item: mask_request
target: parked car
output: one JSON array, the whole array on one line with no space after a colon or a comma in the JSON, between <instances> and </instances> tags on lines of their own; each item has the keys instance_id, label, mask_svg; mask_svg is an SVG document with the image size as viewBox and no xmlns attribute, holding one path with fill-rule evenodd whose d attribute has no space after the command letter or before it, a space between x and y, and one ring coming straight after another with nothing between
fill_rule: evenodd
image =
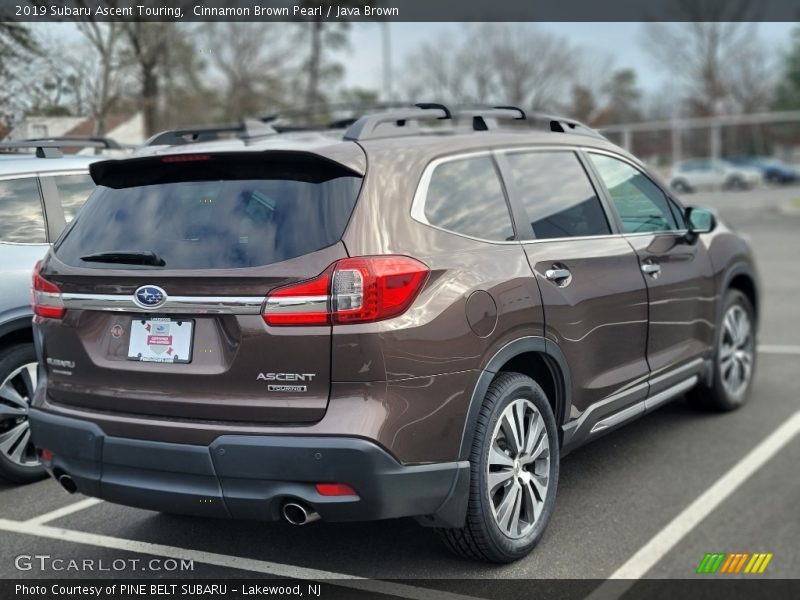
<instances>
[{"instance_id":1,"label":"parked car","mask_svg":"<svg viewBox=\"0 0 800 600\"><path fill-rule=\"evenodd\" d=\"M94 163L89 169L99 189L36 270L34 307L43 371L29 419L44 465L66 490L150 510L222 518L286 520L294 524L410 517L438 530L451 551L466 557L506 563L524 556L539 542L554 508L561 455L685 394L704 408L727 412L745 403L753 377L758 296L754 263L747 243L704 209L683 207L639 160L579 123L550 117L548 132L501 125L526 115L512 108L451 112L445 106L428 105L364 116L343 132L265 133L238 140L164 146L134 158Z\"/></svg>"},{"instance_id":2,"label":"parked car","mask_svg":"<svg viewBox=\"0 0 800 600\"><path fill-rule=\"evenodd\" d=\"M0 479L15 483L26 483L46 476L31 443L27 413L37 380L36 360L32 335L31 277L35 263L40 260L95 187L87 168L96 158L62 156L55 142L31 142L2 143L0 148L10 150L38 144L38 156L31 154L0 154L0 313Z\"/></svg>"},{"instance_id":3,"label":"parked car","mask_svg":"<svg viewBox=\"0 0 800 600\"><path fill-rule=\"evenodd\" d=\"M780 184L792 183L798 180L800 176L794 167L779 160L766 157L735 157L727 160L736 166L753 168L761 172L763 180L769 183Z\"/></svg>"},{"instance_id":4,"label":"parked car","mask_svg":"<svg viewBox=\"0 0 800 600\"><path fill-rule=\"evenodd\" d=\"M706 188L729 189L746 189L758 184L762 181L762 173L757 169L746 166L738 166L725 161L706 158L699 158L680 162L674 165L670 178L670 187L677 192L691 192L697 189Z\"/></svg>"}]
</instances>

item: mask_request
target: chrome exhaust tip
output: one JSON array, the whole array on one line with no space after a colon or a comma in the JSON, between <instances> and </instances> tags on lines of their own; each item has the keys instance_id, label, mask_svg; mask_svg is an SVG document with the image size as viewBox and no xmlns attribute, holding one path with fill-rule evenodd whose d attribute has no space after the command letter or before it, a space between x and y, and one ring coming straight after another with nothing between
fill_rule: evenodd
<instances>
[{"instance_id":1,"label":"chrome exhaust tip","mask_svg":"<svg viewBox=\"0 0 800 600\"><path fill-rule=\"evenodd\" d=\"M294 502L287 502L282 509L283 515L287 522L299 526L314 522L320 519L320 515L316 512L308 508L301 504Z\"/></svg>"},{"instance_id":2,"label":"chrome exhaust tip","mask_svg":"<svg viewBox=\"0 0 800 600\"><path fill-rule=\"evenodd\" d=\"M58 482L68 493L73 494L77 491L77 486L74 481L70 476L66 474L61 474L57 479Z\"/></svg>"}]
</instances>

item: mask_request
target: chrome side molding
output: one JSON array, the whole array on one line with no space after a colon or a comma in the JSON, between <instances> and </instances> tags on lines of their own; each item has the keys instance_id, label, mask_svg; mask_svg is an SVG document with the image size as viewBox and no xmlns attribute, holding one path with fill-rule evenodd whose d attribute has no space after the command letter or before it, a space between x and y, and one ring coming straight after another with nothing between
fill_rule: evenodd
<instances>
[{"instance_id":1,"label":"chrome side molding","mask_svg":"<svg viewBox=\"0 0 800 600\"><path fill-rule=\"evenodd\" d=\"M156 308L144 308L135 303L133 295L99 294L63 293L61 297L65 308L74 309L119 312L152 313L167 314L171 313L192 314L260 314L265 300L265 296L249 297L225 296L170 296L163 305Z\"/></svg>"},{"instance_id":2,"label":"chrome side molding","mask_svg":"<svg viewBox=\"0 0 800 600\"><path fill-rule=\"evenodd\" d=\"M665 390L599 421L590 430L591 435L623 423L650 411L663 404L681 395L693 387L698 383L699 379L698 375L694 375L689 378L670 387Z\"/></svg>"}]
</instances>

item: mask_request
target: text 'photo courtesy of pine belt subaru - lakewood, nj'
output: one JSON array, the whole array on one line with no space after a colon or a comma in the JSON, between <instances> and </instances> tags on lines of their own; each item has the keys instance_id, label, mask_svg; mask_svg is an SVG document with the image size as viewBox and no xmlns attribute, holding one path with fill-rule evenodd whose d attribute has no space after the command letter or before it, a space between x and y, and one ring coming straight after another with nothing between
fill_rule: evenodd
<instances>
[{"instance_id":1,"label":"text 'photo courtesy of pine belt subaru - lakewood, nj'","mask_svg":"<svg viewBox=\"0 0 800 600\"><path fill-rule=\"evenodd\" d=\"M93 163L89 169L98 187L34 275L35 338L42 364L30 417L33 440L48 471L68 490L150 510L208 517L288 521L295 524L411 517L437 530L451 550L466 557L505 563L525 556L541 538L554 508L561 456L681 395L707 410L729 411L746 401L753 377L758 303L757 281L749 245L706 210L682 207L640 161L576 121L530 115L512 107L450 110L442 105L424 104L360 117L345 130L278 132L262 126L233 139L191 143L182 132L162 134L134 157Z\"/></svg>"}]
</instances>

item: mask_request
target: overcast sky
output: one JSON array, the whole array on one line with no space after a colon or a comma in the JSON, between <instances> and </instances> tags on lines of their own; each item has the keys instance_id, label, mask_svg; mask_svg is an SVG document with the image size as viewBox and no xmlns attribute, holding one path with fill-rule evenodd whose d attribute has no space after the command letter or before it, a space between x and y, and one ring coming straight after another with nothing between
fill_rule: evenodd
<instances>
[{"instance_id":1,"label":"overcast sky","mask_svg":"<svg viewBox=\"0 0 800 600\"><path fill-rule=\"evenodd\" d=\"M640 86L647 92L659 91L668 81L667 75L655 67L640 47L643 25L639 23L597 23L561 22L557 23L539 23L532 25L562 36L594 58L609 58L615 68L631 68L636 71ZM344 86L380 89L382 84L382 46L381 37L382 23L354 23L351 31L350 48L337 54L346 70ZM463 26L458 23L391 23L390 32L395 80L399 79L406 57L424 42L459 35ZM788 45L791 31L798 23L760 23L758 27L760 35L776 55ZM73 24L42 24L34 27L47 28L47 34L79 43L82 38Z\"/></svg>"},{"instance_id":2,"label":"overcast sky","mask_svg":"<svg viewBox=\"0 0 800 600\"><path fill-rule=\"evenodd\" d=\"M658 90L667 80L665 74L656 69L640 46L642 31L642 23L539 23L534 25L564 37L573 45L582 47L592 56L609 56L616 68L633 68L637 73L640 85L647 91ZM381 24L356 24L353 28L350 51L344 56L347 73L346 85L375 88L379 88L381 84ZM405 63L405 56L425 41L459 34L461 27L458 23L392 23L390 29L395 71L399 71ZM790 32L797 23L760 23L759 28L760 35L776 53L787 45Z\"/></svg>"}]
</instances>

